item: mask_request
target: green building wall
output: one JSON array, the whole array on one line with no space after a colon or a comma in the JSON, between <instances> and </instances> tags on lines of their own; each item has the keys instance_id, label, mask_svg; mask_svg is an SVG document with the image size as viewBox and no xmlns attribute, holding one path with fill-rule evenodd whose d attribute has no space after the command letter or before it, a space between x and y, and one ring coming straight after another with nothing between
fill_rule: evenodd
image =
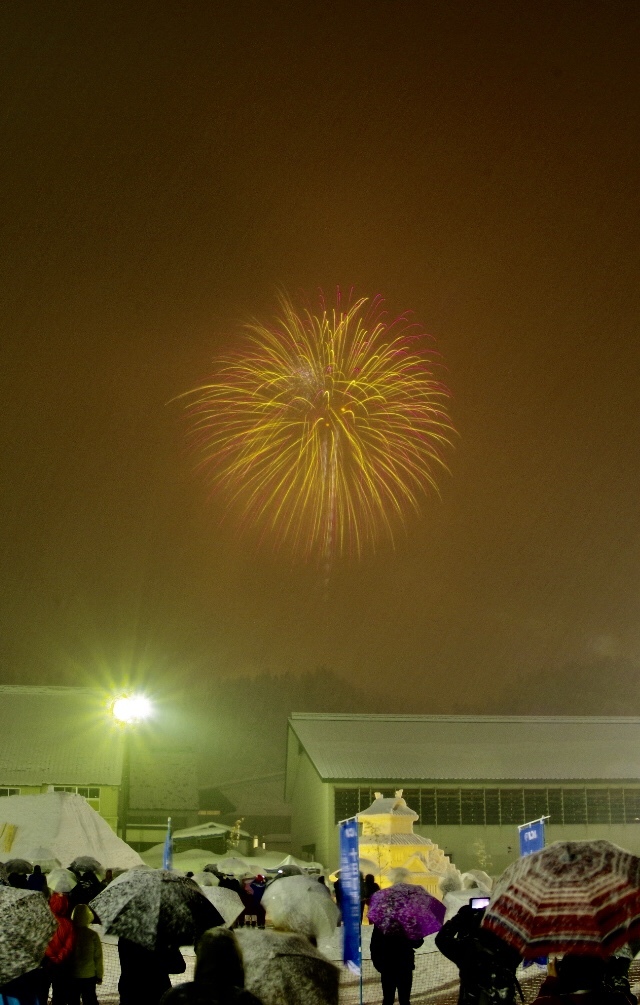
<instances>
[{"instance_id":1,"label":"green building wall","mask_svg":"<svg viewBox=\"0 0 640 1005\"><path fill-rule=\"evenodd\" d=\"M290 754L287 770L287 798L292 808L292 850L295 855L315 858L332 870L339 862L338 829L335 819L335 790L369 786L387 790L402 787L402 781L351 780L337 783L321 780L304 749L299 748L296 756ZM429 825L415 824L415 832L433 841L447 854L461 871L479 867L494 875L498 875L519 856L519 837L517 824L477 824ZM637 823L548 824L547 843L560 840L606 839L640 856L640 818ZM500 786L526 789L574 787L612 789L618 784L638 789L638 781L614 782L561 780L528 782L500 781ZM474 783L449 781L439 784L426 780L421 785L450 790L454 786L469 788L496 788L496 782L478 780ZM417 784L414 780L407 788L415 788ZM407 792L407 803L412 804Z\"/></svg>"}]
</instances>

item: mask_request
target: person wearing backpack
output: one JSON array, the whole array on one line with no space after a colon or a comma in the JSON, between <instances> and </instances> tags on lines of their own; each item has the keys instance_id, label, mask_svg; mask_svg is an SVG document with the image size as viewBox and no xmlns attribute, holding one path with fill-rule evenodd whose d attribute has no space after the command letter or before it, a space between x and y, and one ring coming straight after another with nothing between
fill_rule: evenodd
<instances>
[{"instance_id":1,"label":"person wearing backpack","mask_svg":"<svg viewBox=\"0 0 640 1005\"><path fill-rule=\"evenodd\" d=\"M521 989L516 977L516 972L520 959L519 953L494 934L480 927L485 909L465 905L442 928L435 937L435 943L440 952L458 966L460 974L460 986L459 1005L516 1005L516 994L524 1001Z\"/></svg>"}]
</instances>

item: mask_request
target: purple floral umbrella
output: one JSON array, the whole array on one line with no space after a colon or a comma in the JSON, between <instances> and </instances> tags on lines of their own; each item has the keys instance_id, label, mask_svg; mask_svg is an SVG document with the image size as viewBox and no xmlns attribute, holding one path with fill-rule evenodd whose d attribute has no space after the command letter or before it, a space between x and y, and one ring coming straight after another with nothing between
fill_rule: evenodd
<instances>
[{"instance_id":1,"label":"purple floral umbrella","mask_svg":"<svg viewBox=\"0 0 640 1005\"><path fill-rule=\"evenodd\" d=\"M426 891L423 887L414 884L400 883L374 893L371 898L368 915L369 921L376 925L385 935L403 934L408 938L414 940L423 938L436 932L442 927L446 909L444 904Z\"/></svg>"}]
</instances>

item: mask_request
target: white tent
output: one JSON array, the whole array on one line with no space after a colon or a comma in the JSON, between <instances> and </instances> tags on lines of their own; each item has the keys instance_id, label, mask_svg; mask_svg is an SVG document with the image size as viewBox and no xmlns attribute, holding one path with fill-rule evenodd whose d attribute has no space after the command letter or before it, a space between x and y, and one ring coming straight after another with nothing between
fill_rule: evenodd
<instances>
[{"instance_id":1,"label":"white tent","mask_svg":"<svg viewBox=\"0 0 640 1005\"><path fill-rule=\"evenodd\" d=\"M0 845L0 862L19 857L31 860L42 845L46 846L65 867L76 857L86 855L94 856L105 868L130 868L142 863L141 857L115 834L105 820L78 794L62 792L53 792L39 795L25 796L11 796L0 799L0 830L2 834Z\"/></svg>"}]
</instances>

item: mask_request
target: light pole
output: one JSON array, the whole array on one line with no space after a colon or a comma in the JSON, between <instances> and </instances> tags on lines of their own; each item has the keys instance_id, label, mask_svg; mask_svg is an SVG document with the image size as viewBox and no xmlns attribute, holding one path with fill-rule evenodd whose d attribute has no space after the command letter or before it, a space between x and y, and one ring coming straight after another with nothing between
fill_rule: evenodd
<instances>
[{"instance_id":1,"label":"light pole","mask_svg":"<svg viewBox=\"0 0 640 1005\"><path fill-rule=\"evenodd\" d=\"M149 718L152 712L152 705L146 696L138 694L124 694L115 698L111 705L111 714L121 727L123 731L123 756L121 785L120 789L121 797L120 803L121 835L122 840L126 842L127 834L130 794L131 745L130 741L132 729L138 724Z\"/></svg>"}]
</instances>

